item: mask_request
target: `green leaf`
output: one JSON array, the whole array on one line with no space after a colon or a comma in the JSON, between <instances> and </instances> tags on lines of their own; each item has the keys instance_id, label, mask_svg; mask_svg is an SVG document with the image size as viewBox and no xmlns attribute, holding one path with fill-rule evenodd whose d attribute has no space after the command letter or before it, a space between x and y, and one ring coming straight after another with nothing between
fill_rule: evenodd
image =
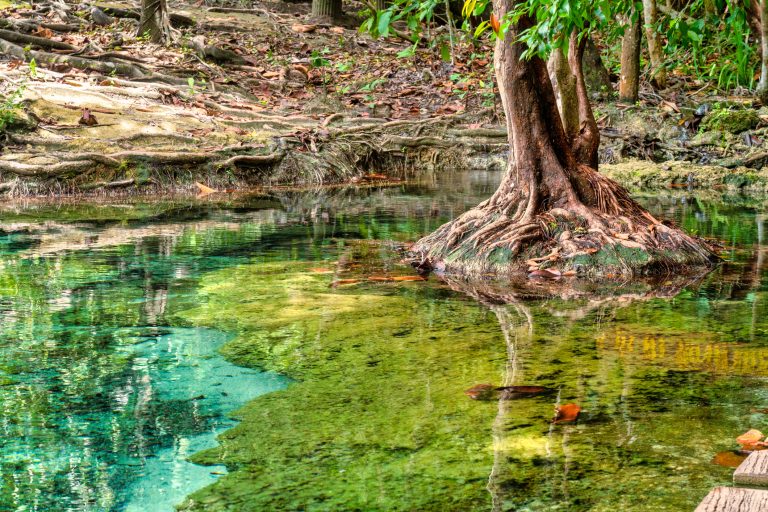
<instances>
[{"instance_id":1,"label":"green leaf","mask_svg":"<svg viewBox=\"0 0 768 512\"><path fill-rule=\"evenodd\" d=\"M440 47L440 52L442 60L446 62L450 62L451 60L451 50L448 44L442 44Z\"/></svg>"},{"instance_id":2,"label":"green leaf","mask_svg":"<svg viewBox=\"0 0 768 512\"><path fill-rule=\"evenodd\" d=\"M389 34L390 24L393 13L391 10L380 12L379 16L377 28L378 32L381 37L387 37Z\"/></svg>"},{"instance_id":3,"label":"green leaf","mask_svg":"<svg viewBox=\"0 0 768 512\"><path fill-rule=\"evenodd\" d=\"M397 56L401 58L405 58L414 56L416 51L416 46L414 43L414 45L403 50L397 53Z\"/></svg>"}]
</instances>

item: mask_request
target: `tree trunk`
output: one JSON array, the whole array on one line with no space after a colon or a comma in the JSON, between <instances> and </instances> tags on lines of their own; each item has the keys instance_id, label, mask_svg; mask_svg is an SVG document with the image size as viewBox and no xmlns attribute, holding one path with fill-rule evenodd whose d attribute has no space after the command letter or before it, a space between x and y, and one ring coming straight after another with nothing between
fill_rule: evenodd
<instances>
[{"instance_id":1,"label":"tree trunk","mask_svg":"<svg viewBox=\"0 0 768 512\"><path fill-rule=\"evenodd\" d=\"M756 2L758 8L760 33L759 31L760 43L761 71L760 80L757 89L758 96L764 105L768 105L768 0L763 0L760 2Z\"/></svg>"},{"instance_id":2,"label":"tree trunk","mask_svg":"<svg viewBox=\"0 0 768 512\"><path fill-rule=\"evenodd\" d=\"M142 0L141 12L141 16L139 24L138 36L141 37L146 35L151 42L159 44L167 44L171 39L171 31L170 18L167 6L167 0Z\"/></svg>"},{"instance_id":3,"label":"tree trunk","mask_svg":"<svg viewBox=\"0 0 768 512\"><path fill-rule=\"evenodd\" d=\"M638 12L633 8L626 25L625 31L622 42L622 47L620 69L619 96L620 100L625 102L634 103L638 101L639 87L641 45L642 39L641 20Z\"/></svg>"},{"instance_id":4,"label":"tree trunk","mask_svg":"<svg viewBox=\"0 0 768 512\"><path fill-rule=\"evenodd\" d=\"M584 72L587 89L592 96L596 96L603 97L613 90L610 77L610 73L604 64L601 57L599 48L597 47L592 39L588 37L587 40L582 65Z\"/></svg>"},{"instance_id":5,"label":"tree trunk","mask_svg":"<svg viewBox=\"0 0 768 512\"><path fill-rule=\"evenodd\" d=\"M648 45L652 71L651 76L651 80L655 87L662 89L666 87L667 78L664 66L662 47L660 39L657 30L658 13L656 0L643 0L643 8L646 36Z\"/></svg>"},{"instance_id":6,"label":"tree trunk","mask_svg":"<svg viewBox=\"0 0 768 512\"><path fill-rule=\"evenodd\" d=\"M571 73L569 64L565 52L560 48L556 48L551 54L548 61L548 69L553 88L556 95L559 109L566 134L571 138L575 137L579 130L578 101L576 94L576 83L575 78Z\"/></svg>"},{"instance_id":7,"label":"tree trunk","mask_svg":"<svg viewBox=\"0 0 768 512\"><path fill-rule=\"evenodd\" d=\"M546 63L537 56L522 61L525 44L517 40L520 32L533 26L530 19L523 15L496 44L494 65L506 121L512 158L497 190L490 198L416 243L411 249L416 265L460 274L511 273L522 271L540 260L559 269L595 274L604 273L628 274L657 272L663 269L711 266L716 257L705 243L657 221L619 186L596 172L599 133L588 99L582 66L586 38L578 39L575 33L570 38L569 65L575 80L580 128L575 137L567 134L563 125ZM494 0L494 14L501 19L517 0Z\"/></svg>"},{"instance_id":8,"label":"tree trunk","mask_svg":"<svg viewBox=\"0 0 768 512\"><path fill-rule=\"evenodd\" d=\"M342 4L341 0L312 0L312 14L314 17L323 18L337 19L341 16L342 10Z\"/></svg>"}]
</instances>

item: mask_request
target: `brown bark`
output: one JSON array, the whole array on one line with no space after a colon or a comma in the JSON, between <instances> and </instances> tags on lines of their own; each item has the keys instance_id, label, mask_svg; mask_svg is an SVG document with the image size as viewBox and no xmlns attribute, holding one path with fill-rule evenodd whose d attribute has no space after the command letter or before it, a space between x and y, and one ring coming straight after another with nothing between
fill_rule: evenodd
<instances>
[{"instance_id":1,"label":"brown bark","mask_svg":"<svg viewBox=\"0 0 768 512\"><path fill-rule=\"evenodd\" d=\"M628 18L625 31L622 42L621 62L620 66L619 99L626 102L633 103L637 102L639 91L640 59L642 38L641 21L639 14L633 9Z\"/></svg>"},{"instance_id":2,"label":"brown bark","mask_svg":"<svg viewBox=\"0 0 768 512\"><path fill-rule=\"evenodd\" d=\"M757 94L765 106L768 102L768 0L756 1L753 0L753 4L756 4L757 14L757 21L759 21L759 31L758 33L760 40L761 72L760 79L757 88Z\"/></svg>"},{"instance_id":3,"label":"brown bark","mask_svg":"<svg viewBox=\"0 0 768 512\"><path fill-rule=\"evenodd\" d=\"M565 131L569 138L573 138L577 136L579 129L578 100L576 93L576 85L575 78L571 72L569 64L564 52L561 48L556 48L552 53L548 61L548 69L557 101Z\"/></svg>"},{"instance_id":4,"label":"brown bark","mask_svg":"<svg viewBox=\"0 0 768 512\"><path fill-rule=\"evenodd\" d=\"M587 38L582 38L580 42L575 32L570 37L569 54L569 65L576 82L576 94L578 99L579 135L573 142L573 147L577 161L594 169L598 168L598 151L600 139L599 130L592 110L586 85L582 63L587 42Z\"/></svg>"},{"instance_id":5,"label":"brown bark","mask_svg":"<svg viewBox=\"0 0 768 512\"><path fill-rule=\"evenodd\" d=\"M664 65L662 44L658 33L656 27L658 20L658 12L656 0L643 0L643 10L646 36L651 64L651 81L657 88L662 89L666 87L667 83L667 74Z\"/></svg>"},{"instance_id":6,"label":"brown bark","mask_svg":"<svg viewBox=\"0 0 768 512\"><path fill-rule=\"evenodd\" d=\"M167 44L171 39L171 29L170 18L167 5L167 0L142 0L141 11L138 33L139 37L147 35L151 42L159 44Z\"/></svg>"},{"instance_id":7,"label":"brown bark","mask_svg":"<svg viewBox=\"0 0 768 512\"><path fill-rule=\"evenodd\" d=\"M513 272L525 268L525 259L551 251L556 247L564 269L579 255L593 249L614 255L619 262L605 272L645 272L657 267L708 266L715 258L707 245L660 223L631 198L622 188L596 171L599 133L589 101L585 83L582 62L587 39L573 34L570 40L568 64L575 83L580 128L576 135L566 133L557 104L552 82L545 62L537 56L521 60L525 45L517 40L519 34L533 25L528 17L522 16L496 44L494 62L501 100L504 109L512 157L505 175L497 190L490 198L416 243L412 249L419 268L442 268L446 271L467 274L490 272ZM516 0L494 0L494 13L500 18L513 7ZM648 256L632 262L620 252L632 249ZM560 230L568 236L556 235Z\"/></svg>"}]
</instances>

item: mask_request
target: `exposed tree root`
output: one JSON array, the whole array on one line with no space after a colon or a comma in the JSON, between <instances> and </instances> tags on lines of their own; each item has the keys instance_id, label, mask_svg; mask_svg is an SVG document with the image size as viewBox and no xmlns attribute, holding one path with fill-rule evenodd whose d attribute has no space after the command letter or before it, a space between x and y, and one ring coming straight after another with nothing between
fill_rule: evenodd
<instances>
[{"instance_id":1,"label":"exposed tree root","mask_svg":"<svg viewBox=\"0 0 768 512\"><path fill-rule=\"evenodd\" d=\"M705 241L697 239L670 225L659 222L638 204L616 183L584 166L580 170L589 185L590 205L573 198L565 204L543 209L521 194L509 195L501 202L498 194L422 239L410 249L418 267L435 269L448 274L468 275L526 273L544 269L556 270L547 277L556 277L563 273L573 272L583 275L640 275L657 273L672 269L710 267L718 258L714 251Z\"/></svg>"},{"instance_id":2,"label":"exposed tree root","mask_svg":"<svg viewBox=\"0 0 768 512\"><path fill-rule=\"evenodd\" d=\"M461 117L446 117L422 120L395 121L379 124L350 125L344 120L332 129L325 128L318 121L303 117L283 118L247 111L217 107L228 117L238 111L255 123L279 129L266 144L232 144L201 151L199 139L172 132L127 132L122 136L103 139L89 135L84 147L83 132L97 133L103 125L96 125L87 129L79 125L53 126L44 132L33 134L9 134L8 141L25 146L0 158L0 182L18 182L26 185L1 189L10 195L27 192L44 194L52 190L68 193L129 187L156 186L177 189L194 185L193 173L186 170L194 169L216 188L239 188L262 184L322 184L354 181L369 173L382 172L393 179L407 178L411 172L423 173L429 169L461 169L469 156L487 151L485 145L474 145L468 140L449 135L448 130L459 131ZM85 98L108 99L108 86L84 90ZM88 148L99 140L109 140L111 147L133 148L120 151L96 151ZM101 109L105 112L115 112L121 108L116 103L114 109ZM58 135L63 128L72 128L65 133L75 136ZM223 120L225 126L235 121Z\"/></svg>"}]
</instances>

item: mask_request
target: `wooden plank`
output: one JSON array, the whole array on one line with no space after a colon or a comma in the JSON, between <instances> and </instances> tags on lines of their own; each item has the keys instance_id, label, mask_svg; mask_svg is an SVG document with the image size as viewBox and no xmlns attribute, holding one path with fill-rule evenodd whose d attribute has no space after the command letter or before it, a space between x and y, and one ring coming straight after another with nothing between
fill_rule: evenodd
<instances>
[{"instance_id":1,"label":"wooden plank","mask_svg":"<svg viewBox=\"0 0 768 512\"><path fill-rule=\"evenodd\" d=\"M762 451L753 451L738 467L734 473L733 479L736 484L756 486L768 486L768 450Z\"/></svg>"},{"instance_id":2,"label":"wooden plank","mask_svg":"<svg viewBox=\"0 0 768 512\"><path fill-rule=\"evenodd\" d=\"M768 511L768 490L763 490L742 488L722 487L716 487L708 494L695 510L695 512L763 512Z\"/></svg>"}]
</instances>

